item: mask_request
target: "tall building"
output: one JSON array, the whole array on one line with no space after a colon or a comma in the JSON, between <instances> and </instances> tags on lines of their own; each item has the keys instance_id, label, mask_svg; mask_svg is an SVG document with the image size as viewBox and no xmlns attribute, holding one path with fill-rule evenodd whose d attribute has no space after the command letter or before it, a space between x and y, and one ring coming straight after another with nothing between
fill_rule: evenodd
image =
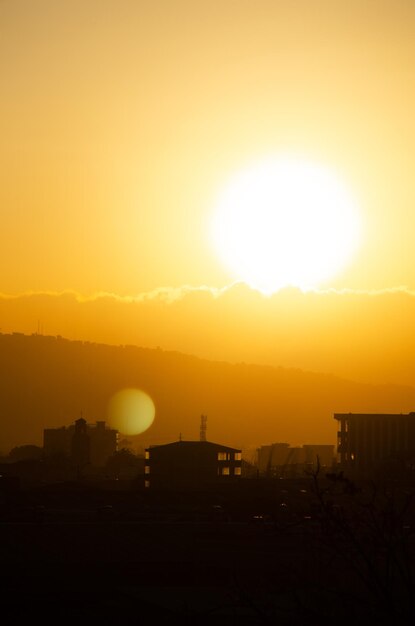
<instances>
[{"instance_id":1,"label":"tall building","mask_svg":"<svg viewBox=\"0 0 415 626\"><path fill-rule=\"evenodd\" d=\"M105 421L98 421L94 424L88 424L83 418L79 418L73 426L65 427L44 429L44 441L43 448L45 457L61 455L71 459L74 464L79 467L90 465L93 467L103 467L110 456L117 451L118 439L118 431L107 427Z\"/></svg>"},{"instance_id":2,"label":"tall building","mask_svg":"<svg viewBox=\"0 0 415 626\"><path fill-rule=\"evenodd\" d=\"M404 468L413 468L415 461L415 411L408 414L371 414L335 413L334 418L339 422L338 441L337 449L340 463L343 468L359 473L368 473L378 468L386 462L394 462Z\"/></svg>"},{"instance_id":3,"label":"tall building","mask_svg":"<svg viewBox=\"0 0 415 626\"><path fill-rule=\"evenodd\" d=\"M79 418L75 423L74 431L71 433L70 450L70 457L74 465L79 468L83 468L91 464L91 438L89 434L86 420Z\"/></svg>"}]
</instances>

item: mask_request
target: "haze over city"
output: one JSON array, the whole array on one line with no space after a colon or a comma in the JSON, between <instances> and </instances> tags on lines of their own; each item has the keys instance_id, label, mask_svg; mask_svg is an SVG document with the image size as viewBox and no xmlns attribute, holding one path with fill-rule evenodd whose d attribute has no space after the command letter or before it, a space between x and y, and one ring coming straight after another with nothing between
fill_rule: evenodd
<instances>
[{"instance_id":1,"label":"haze over city","mask_svg":"<svg viewBox=\"0 0 415 626\"><path fill-rule=\"evenodd\" d=\"M166 2L94 1L57 4L47 0L35 3L2 1L0 8L1 48L1 201L3 209L0 252L2 271L0 310L2 332L36 332L75 339L175 350L209 359L264 364L322 372L362 382L412 385L414 346L412 328L415 282L412 239L413 201L414 94L412 76L414 6L409 2L278 2Z\"/></svg>"},{"instance_id":2,"label":"haze over city","mask_svg":"<svg viewBox=\"0 0 415 626\"><path fill-rule=\"evenodd\" d=\"M164 623L228 624L231 613L240 624L369 623L413 623L415 416L415 185L415 2L403 0L0 0L0 537L6 565L0 580L8 598L5 616L24 621L44 614L43 605L68 607L72 617L130 619L141 602L143 619ZM91 566L94 576L77 578Z\"/></svg>"}]
</instances>

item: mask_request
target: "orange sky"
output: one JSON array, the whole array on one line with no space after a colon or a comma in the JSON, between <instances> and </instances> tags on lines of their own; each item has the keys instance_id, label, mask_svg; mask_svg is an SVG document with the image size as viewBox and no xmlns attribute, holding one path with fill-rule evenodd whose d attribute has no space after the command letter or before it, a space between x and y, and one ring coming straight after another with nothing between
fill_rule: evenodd
<instances>
[{"instance_id":1,"label":"orange sky","mask_svg":"<svg viewBox=\"0 0 415 626\"><path fill-rule=\"evenodd\" d=\"M102 291L131 297L163 287L180 289L184 285L223 288L239 278L226 270L212 246L207 232L217 196L229 178L246 166L268 156L288 152L328 166L338 172L358 199L364 229L360 248L344 271L319 287L370 291L403 287L415 290L414 227L415 73L415 4L410 0L312 0L211 0L202 3L191 0L134 1L130 0L3 0L0 4L0 198L2 221L0 232L1 293L15 295L35 291L61 292L69 289L86 296ZM120 332L102 328L102 339L133 341L202 354L209 352L194 332L186 342L179 331L168 336L155 326L138 336L132 319ZM50 332L93 338L96 327L57 321L53 306L45 303L24 322L16 321L26 333L36 330L37 316L50 320ZM281 365L340 371L328 358L297 356L287 347L281 354ZM271 354L274 339L263 336L268 348L247 341L246 324L242 322L248 360L278 363L278 352ZM387 319L399 324L402 303L379 309L374 328L380 334ZM221 342L209 357L243 359L243 351ZM344 348L356 332L349 314L340 309ZM306 324L313 328L315 309L307 303L299 307ZM323 340L329 345L337 330L332 317ZM406 378L385 368L379 377L396 381ZM368 364L358 376L368 379L375 376ZM13 330L7 315L0 323L4 330ZM347 357L347 374L353 373L352 354ZM247 297L234 310L236 315L249 302ZM210 324L220 313L210 306ZM279 319L292 313L281 305ZM198 319L197 303L188 318ZM385 365L391 357L389 353L382 356Z\"/></svg>"},{"instance_id":2,"label":"orange sky","mask_svg":"<svg viewBox=\"0 0 415 626\"><path fill-rule=\"evenodd\" d=\"M326 373L365 383L415 385L415 338L413 321L415 317L415 293L403 290L376 292L320 292L303 294L298 290L282 290L269 299L243 285L237 285L220 293L205 289L190 289L150 292L134 299L103 295L84 300L74 294L38 294L13 298L0 297L0 332L42 333L48 335L119 345L134 345L182 352L213 360L265 364Z\"/></svg>"}]
</instances>

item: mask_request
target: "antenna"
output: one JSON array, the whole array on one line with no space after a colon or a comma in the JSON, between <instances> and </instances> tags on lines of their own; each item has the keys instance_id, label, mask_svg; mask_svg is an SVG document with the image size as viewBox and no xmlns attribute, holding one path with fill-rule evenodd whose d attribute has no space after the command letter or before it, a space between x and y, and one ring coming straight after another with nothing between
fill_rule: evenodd
<instances>
[{"instance_id":1,"label":"antenna","mask_svg":"<svg viewBox=\"0 0 415 626\"><path fill-rule=\"evenodd\" d=\"M207 418L207 416L205 415L201 415L200 434L200 441L206 441Z\"/></svg>"}]
</instances>

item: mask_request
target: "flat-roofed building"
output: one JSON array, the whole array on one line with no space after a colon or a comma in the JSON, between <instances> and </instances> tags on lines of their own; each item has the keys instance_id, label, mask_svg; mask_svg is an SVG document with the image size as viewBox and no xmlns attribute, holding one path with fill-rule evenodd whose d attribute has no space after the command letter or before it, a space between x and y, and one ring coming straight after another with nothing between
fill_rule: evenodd
<instances>
[{"instance_id":1,"label":"flat-roofed building","mask_svg":"<svg viewBox=\"0 0 415 626\"><path fill-rule=\"evenodd\" d=\"M306 444L301 447L299 446L292 447L287 443L275 443L264 445L258 448L258 469L260 476L269 478L276 477L280 478L285 477L302 476L306 470L316 469L318 465L323 468L331 469L334 461L334 445L318 444Z\"/></svg>"},{"instance_id":2,"label":"flat-roofed building","mask_svg":"<svg viewBox=\"0 0 415 626\"><path fill-rule=\"evenodd\" d=\"M258 468L260 475L268 475L274 472L274 468L285 466L291 460L292 456L290 453L291 448L289 443L278 442L261 446L257 451Z\"/></svg>"},{"instance_id":3,"label":"flat-roofed building","mask_svg":"<svg viewBox=\"0 0 415 626\"><path fill-rule=\"evenodd\" d=\"M388 461L394 461L401 464L402 468L413 467L415 459L415 411L408 414L379 414L335 413L334 417L339 423L337 450L340 464L344 468L359 473L369 473Z\"/></svg>"},{"instance_id":4,"label":"flat-roofed building","mask_svg":"<svg viewBox=\"0 0 415 626\"><path fill-rule=\"evenodd\" d=\"M314 469L318 465L322 468L327 469L331 469L335 458L335 446L332 444L303 444L304 458L304 462L306 466L312 466Z\"/></svg>"},{"instance_id":5,"label":"flat-roofed building","mask_svg":"<svg viewBox=\"0 0 415 626\"><path fill-rule=\"evenodd\" d=\"M73 463L80 466L89 465L93 467L103 467L106 463L109 457L113 455L117 450L118 444L118 431L114 429L109 428L104 421L98 421L94 424L88 424L83 418L79 418L74 424L67 427L53 428L44 429L43 448L45 457L63 456L71 459Z\"/></svg>"}]
</instances>

